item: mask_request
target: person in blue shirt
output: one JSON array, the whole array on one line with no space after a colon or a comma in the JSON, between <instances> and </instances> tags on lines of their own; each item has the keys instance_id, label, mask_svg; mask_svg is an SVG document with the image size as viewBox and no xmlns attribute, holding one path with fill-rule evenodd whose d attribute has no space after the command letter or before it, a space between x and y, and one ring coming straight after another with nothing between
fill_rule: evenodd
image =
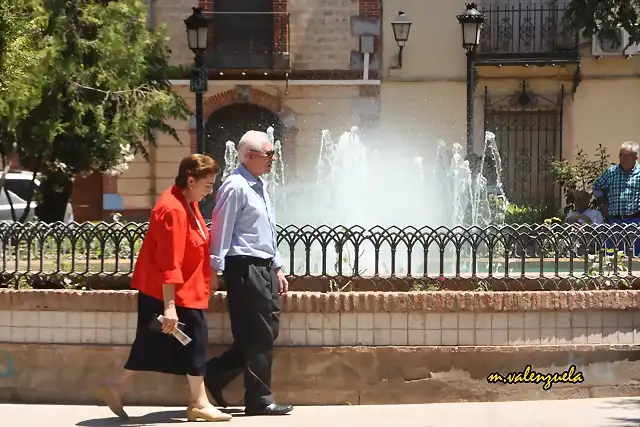
<instances>
[{"instance_id":1,"label":"person in blue shirt","mask_svg":"<svg viewBox=\"0 0 640 427\"><path fill-rule=\"evenodd\" d=\"M619 153L619 163L608 168L593 184L593 194L597 199L606 222L612 225L616 224L623 225L640 223L640 167L637 163L640 146L634 142L627 141L622 144ZM635 255L640 254L640 237L635 242Z\"/></svg>"},{"instance_id":2,"label":"person in blue shirt","mask_svg":"<svg viewBox=\"0 0 640 427\"><path fill-rule=\"evenodd\" d=\"M234 341L230 350L208 361L205 383L213 398L222 406L228 406L222 395L223 388L244 371L245 413L249 415L282 415L291 411L293 406L276 404L271 388L271 372L274 343L278 335L280 312L280 295L288 291L288 282L281 268L282 264L277 248L276 224L273 207L262 176L271 172L275 152L267 134L263 132L249 131L238 142L239 166L222 184L216 195L216 204L212 215L211 234L211 267L212 289L217 289L217 273L222 272L227 291L228 308Z\"/></svg>"}]
</instances>

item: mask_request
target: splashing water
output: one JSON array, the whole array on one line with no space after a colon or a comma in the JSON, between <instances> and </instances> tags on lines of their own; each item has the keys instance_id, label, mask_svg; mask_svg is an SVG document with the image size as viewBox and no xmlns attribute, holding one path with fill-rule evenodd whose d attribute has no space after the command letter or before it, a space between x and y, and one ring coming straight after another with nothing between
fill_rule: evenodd
<instances>
[{"instance_id":1,"label":"splashing water","mask_svg":"<svg viewBox=\"0 0 640 427\"><path fill-rule=\"evenodd\" d=\"M286 182L281 141L274 140L273 127L268 127L267 133L274 146L275 154L272 172L264 177L277 214L278 223L283 225L345 227L404 227L443 226L454 227L459 225L484 227L493 224L502 224L508 203L501 184L501 161L494 134L486 132L481 160L475 176L460 144L455 144L449 149L443 141L438 141L435 154L425 157L433 160L427 168L424 156L412 156L391 147L374 150L363 140L357 127L353 127L334 142L328 129L321 132L313 182ZM368 275L390 273L392 268L381 260L392 260L391 249L388 245L380 249L377 257L380 261L376 267L374 248L367 242L363 242L357 249L358 264L354 265L356 249L352 244L346 244L340 256L332 243L323 248L316 242L310 249L311 273ZM414 250L410 261L406 251L399 250L394 254L395 274L406 273L410 262L412 274L422 274L425 268L422 250ZM229 140L225 154L226 166L222 176L224 180L237 166L237 155L234 144ZM295 273L305 273L307 253L301 245L295 248ZM492 171L485 171L485 161L492 158ZM283 258L287 259L289 248L281 247ZM492 208L491 199L499 201L497 209ZM490 187L487 174L494 177L495 181Z\"/></svg>"},{"instance_id":2,"label":"splashing water","mask_svg":"<svg viewBox=\"0 0 640 427\"><path fill-rule=\"evenodd\" d=\"M274 140L274 128L269 126L267 133L275 151L273 164L271 173L266 176L267 190L270 197L274 202L274 207L277 216L281 207L285 215L287 211L286 194L284 190L285 180L284 165L282 155L282 146L279 140Z\"/></svg>"},{"instance_id":3,"label":"splashing water","mask_svg":"<svg viewBox=\"0 0 640 427\"><path fill-rule=\"evenodd\" d=\"M238 159L236 147L234 141L227 141L224 155L225 165L221 179L223 181L237 168L238 164Z\"/></svg>"}]
</instances>

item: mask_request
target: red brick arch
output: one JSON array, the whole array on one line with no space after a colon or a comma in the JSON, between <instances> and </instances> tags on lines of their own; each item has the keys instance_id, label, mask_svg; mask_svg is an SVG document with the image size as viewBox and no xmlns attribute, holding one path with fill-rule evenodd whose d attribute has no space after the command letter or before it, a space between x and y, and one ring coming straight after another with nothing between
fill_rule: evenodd
<instances>
[{"instance_id":1,"label":"red brick arch","mask_svg":"<svg viewBox=\"0 0 640 427\"><path fill-rule=\"evenodd\" d=\"M282 143L284 164L288 166L290 172L289 176L295 176L295 171L293 167L295 160L296 139L298 130L295 112L281 102L280 98L258 89L245 86L238 86L236 88L221 92L204 99L203 106L203 116L205 123L211 115L217 110L224 107L239 103L250 103L266 109L276 114L280 119L283 126L283 139ZM191 152L196 153L196 137L195 130L191 130Z\"/></svg>"},{"instance_id":2,"label":"red brick arch","mask_svg":"<svg viewBox=\"0 0 640 427\"><path fill-rule=\"evenodd\" d=\"M222 92L218 93L205 99L203 115L206 121L209 116L215 111L221 108L240 102L247 102L267 109L277 114L279 113L282 105L281 100L277 97L266 92L257 89L251 88L247 91L241 91L244 92L250 91L250 96L241 95L239 88L235 88Z\"/></svg>"}]
</instances>

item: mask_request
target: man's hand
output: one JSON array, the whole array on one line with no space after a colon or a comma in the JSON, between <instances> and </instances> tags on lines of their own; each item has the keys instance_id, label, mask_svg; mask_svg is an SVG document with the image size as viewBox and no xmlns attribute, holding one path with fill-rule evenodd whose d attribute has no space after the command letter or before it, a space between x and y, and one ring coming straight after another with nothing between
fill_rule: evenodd
<instances>
[{"instance_id":1,"label":"man's hand","mask_svg":"<svg viewBox=\"0 0 640 427\"><path fill-rule=\"evenodd\" d=\"M211 294L218 290L218 274L216 270L212 269L211 268L210 283L210 290Z\"/></svg>"},{"instance_id":2,"label":"man's hand","mask_svg":"<svg viewBox=\"0 0 640 427\"><path fill-rule=\"evenodd\" d=\"M284 274L281 269L278 269L276 275L277 273L277 278L279 287L280 295L285 294L288 292L288 282Z\"/></svg>"}]
</instances>

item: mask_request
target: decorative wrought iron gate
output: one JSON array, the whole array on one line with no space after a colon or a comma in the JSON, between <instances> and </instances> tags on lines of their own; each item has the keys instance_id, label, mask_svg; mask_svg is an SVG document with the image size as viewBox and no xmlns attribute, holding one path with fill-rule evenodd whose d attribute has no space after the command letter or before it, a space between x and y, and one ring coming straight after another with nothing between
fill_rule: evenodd
<instances>
[{"instance_id":1,"label":"decorative wrought iron gate","mask_svg":"<svg viewBox=\"0 0 640 427\"><path fill-rule=\"evenodd\" d=\"M560 206L561 192L550 173L550 161L554 158L562 158L562 139L564 86L555 100L530 92L526 81L522 81L519 90L508 96L495 100L491 100L486 86L484 111L485 131L492 131L496 136L496 140L502 160L502 177L503 187L510 202L517 204L526 204L546 207L548 213L555 213Z\"/></svg>"}]
</instances>

